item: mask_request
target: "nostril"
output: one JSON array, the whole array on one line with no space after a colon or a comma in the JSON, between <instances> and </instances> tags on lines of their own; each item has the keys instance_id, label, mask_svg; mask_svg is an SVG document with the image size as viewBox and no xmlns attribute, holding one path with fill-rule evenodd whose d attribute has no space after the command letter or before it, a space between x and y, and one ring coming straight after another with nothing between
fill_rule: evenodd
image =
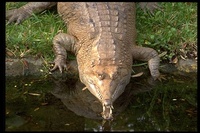
<instances>
[{"instance_id":1,"label":"nostril","mask_svg":"<svg viewBox=\"0 0 200 133\"><path fill-rule=\"evenodd\" d=\"M102 117L105 119L112 119L113 118L112 115L112 108L113 110L112 101L110 99L107 99L103 100L103 108Z\"/></svg>"}]
</instances>

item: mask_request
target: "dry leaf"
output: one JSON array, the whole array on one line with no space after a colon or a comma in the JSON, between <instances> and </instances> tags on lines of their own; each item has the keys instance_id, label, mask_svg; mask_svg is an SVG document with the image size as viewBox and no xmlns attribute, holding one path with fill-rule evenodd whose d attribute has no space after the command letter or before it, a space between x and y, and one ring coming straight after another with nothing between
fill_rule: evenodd
<instances>
[{"instance_id":1,"label":"dry leaf","mask_svg":"<svg viewBox=\"0 0 200 133\"><path fill-rule=\"evenodd\" d=\"M39 110L39 107L38 107L33 110L35 111Z\"/></svg>"},{"instance_id":2,"label":"dry leaf","mask_svg":"<svg viewBox=\"0 0 200 133\"><path fill-rule=\"evenodd\" d=\"M133 77L138 77L144 74L142 73L144 72L140 72L140 73L130 76Z\"/></svg>"},{"instance_id":3,"label":"dry leaf","mask_svg":"<svg viewBox=\"0 0 200 133\"><path fill-rule=\"evenodd\" d=\"M178 58L176 56L174 59L169 62L170 63L174 63L175 65L178 61Z\"/></svg>"},{"instance_id":4,"label":"dry leaf","mask_svg":"<svg viewBox=\"0 0 200 133\"><path fill-rule=\"evenodd\" d=\"M30 95L36 96L40 96L42 94L34 93L27 93Z\"/></svg>"}]
</instances>

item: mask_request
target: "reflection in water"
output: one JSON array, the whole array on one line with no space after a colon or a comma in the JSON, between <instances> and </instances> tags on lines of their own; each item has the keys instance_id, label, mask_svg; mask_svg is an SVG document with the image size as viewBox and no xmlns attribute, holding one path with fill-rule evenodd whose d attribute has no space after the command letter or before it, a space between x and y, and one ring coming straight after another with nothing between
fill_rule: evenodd
<instances>
[{"instance_id":1,"label":"reflection in water","mask_svg":"<svg viewBox=\"0 0 200 133\"><path fill-rule=\"evenodd\" d=\"M58 80L54 80L55 84L55 86L52 92L53 95L61 100L67 108L75 113L80 116L83 116L87 118L94 119L103 119L101 115L102 109L102 105L97 98L92 95L88 90L83 89L85 86L78 80L74 82L69 85L69 81L64 80L60 79L56 79ZM114 107L113 114L114 118L124 110L126 109L132 99L134 94L151 90L152 86L145 81L143 79L143 83L142 81L138 82L130 82L127 86L124 92L114 103L113 106ZM109 121L103 120L102 120L102 124L99 130L108 131L111 129L111 125L112 121L108 120Z\"/></svg>"},{"instance_id":2,"label":"reflection in water","mask_svg":"<svg viewBox=\"0 0 200 133\"><path fill-rule=\"evenodd\" d=\"M102 108L100 102L87 90L82 90L83 86L77 79L71 76L54 78L50 77L43 79L39 77L34 78L30 77L14 78L6 80L6 131L197 131L197 84L195 76L190 78L182 76L167 75L165 81L154 84L146 80L147 76L144 75L137 78L133 78L123 94L114 102L114 121L104 121L101 117Z\"/></svg>"}]
</instances>

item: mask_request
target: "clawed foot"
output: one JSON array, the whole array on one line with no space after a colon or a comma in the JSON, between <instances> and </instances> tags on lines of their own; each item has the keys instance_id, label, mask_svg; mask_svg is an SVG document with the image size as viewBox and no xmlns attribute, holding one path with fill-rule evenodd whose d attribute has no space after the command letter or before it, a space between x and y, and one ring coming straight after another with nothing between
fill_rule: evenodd
<instances>
[{"instance_id":1,"label":"clawed foot","mask_svg":"<svg viewBox=\"0 0 200 133\"><path fill-rule=\"evenodd\" d=\"M57 56L55 60L54 59L54 63L55 63L53 68L49 70L52 72L54 71L58 68L61 73L64 71L62 70L67 70L68 68L66 64L66 60L63 58L61 57L63 56Z\"/></svg>"},{"instance_id":2,"label":"clawed foot","mask_svg":"<svg viewBox=\"0 0 200 133\"><path fill-rule=\"evenodd\" d=\"M20 9L15 9L6 11L6 20L8 20L7 25L13 22L15 22L16 25L19 24L31 15L31 14L27 12L27 11L22 8L18 8Z\"/></svg>"},{"instance_id":3,"label":"clawed foot","mask_svg":"<svg viewBox=\"0 0 200 133\"><path fill-rule=\"evenodd\" d=\"M157 79L161 82L164 80L168 80L166 79L166 75L162 74L160 74L160 75Z\"/></svg>"},{"instance_id":4,"label":"clawed foot","mask_svg":"<svg viewBox=\"0 0 200 133\"><path fill-rule=\"evenodd\" d=\"M140 2L139 4L142 10L146 13L146 11L148 11L152 14L154 14L154 11L157 10L163 11L161 7L158 3L159 2Z\"/></svg>"},{"instance_id":5,"label":"clawed foot","mask_svg":"<svg viewBox=\"0 0 200 133\"><path fill-rule=\"evenodd\" d=\"M148 78L148 82L150 85L154 85L158 83L158 82L162 82L163 80L167 80L166 77L166 76L167 75L161 74L156 78L150 77Z\"/></svg>"}]
</instances>

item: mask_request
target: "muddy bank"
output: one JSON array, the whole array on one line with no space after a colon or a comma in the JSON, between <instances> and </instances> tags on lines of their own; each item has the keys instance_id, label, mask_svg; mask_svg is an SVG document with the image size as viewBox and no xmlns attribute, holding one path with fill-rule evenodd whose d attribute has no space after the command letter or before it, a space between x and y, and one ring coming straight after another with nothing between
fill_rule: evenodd
<instances>
[{"instance_id":1,"label":"muddy bank","mask_svg":"<svg viewBox=\"0 0 200 133\"><path fill-rule=\"evenodd\" d=\"M43 68L43 61L40 59L26 58L18 59L6 58L6 76L20 76L24 75L22 76L31 75L41 75L41 72Z\"/></svg>"},{"instance_id":2,"label":"muddy bank","mask_svg":"<svg viewBox=\"0 0 200 133\"><path fill-rule=\"evenodd\" d=\"M26 76L30 75L39 76L46 74L50 73L48 72L50 71L46 70L50 68L45 68L44 61L41 59L36 59L29 57L30 58L14 59L10 58L6 58L6 76ZM161 62L160 68L160 72L163 73L168 73L177 75L192 76L197 75L197 64L196 60L188 59L184 60L179 60L178 63L174 64L169 64L171 63L166 64L162 64ZM69 62L69 71L67 71L71 73L77 74L77 66L76 61L73 61ZM60 75L59 71L55 71L54 74L55 75ZM137 69L137 66L136 68L133 69Z\"/></svg>"}]
</instances>

